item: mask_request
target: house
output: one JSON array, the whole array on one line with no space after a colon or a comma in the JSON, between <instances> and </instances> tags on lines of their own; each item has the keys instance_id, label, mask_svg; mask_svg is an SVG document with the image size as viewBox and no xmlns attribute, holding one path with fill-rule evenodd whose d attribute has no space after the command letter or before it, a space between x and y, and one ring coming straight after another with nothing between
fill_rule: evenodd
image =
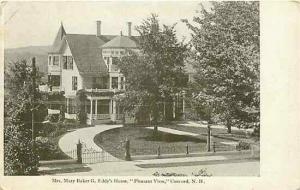
<instances>
[{"instance_id":1,"label":"house","mask_svg":"<svg viewBox=\"0 0 300 190\"><path fill-rule=\"evenodd\" d=\"M83 90L86 94L85 111L87 115L87 123L92 125L95 124L111 122L120 122L124 119L122 110L115 98L115 96L125 91L125 80L126 80L115 64L116 58L123 56L129 52L128 50L132 51L139 52L138 36L131 36L131 27L132 23L128 22L128 28L127 35L103 35L101 32L101 21L96 21L97 32L95 35L77 34L70 34L66 32L62 24L59 29L53 44L51 50L48 54L48 91L53 92L64 92L65 102L65 118L70 119L76 119L76 95L79 90ZM60 112L56 109L48 109L48 114ZM172 113L175 119L175 113ZM185 104L181 102L181 106ZM184 107L179 109L184 110Z\"/></svg>"}]
</instances>

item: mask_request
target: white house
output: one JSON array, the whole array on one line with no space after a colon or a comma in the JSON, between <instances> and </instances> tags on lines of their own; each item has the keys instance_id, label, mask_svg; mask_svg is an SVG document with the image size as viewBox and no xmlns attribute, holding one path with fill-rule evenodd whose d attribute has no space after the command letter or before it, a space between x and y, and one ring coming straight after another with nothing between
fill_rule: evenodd
<instances>
[{"instance_id":1,"label":"white house","mask_svg":"<svg viewBox=\"0 0 300 190\"><path fill-rule=\"evenodd\" d=\"M87 101L85 104L85 111L87 114L87 123L92 124L112 122L120 122L123 118L122 110L115 99L115 95L119 94L125 91L125 78L117 67L115 63L116 58L123 56L130 51L139 52L138 36L131 36L131 22L128 22L128 31L127 35L101 35L101 21L96 21L97 34L93 35L79 34L67 34L62 24L61 25L55 39L50 52L48 54L48 90L54 92L64 92L65 100L65 118L72 119L76 119L76 113L75 100L76 94L79 90L83 90L87 96ZM181 115L184 117L185 104L183 99L176 98L171 105L171 109L167 109L173 119L177 118L174 110L182 110ZM58 114L59 110L48 109L48 114Z\"/></svg>"},{"instance_id":2,"label":"white house","mask_svg":"<svg viewBox=\"0 0 300 190\"><path fill-rule=\"evenodd\" d=\"M138 51L137 36L131 36L131 22L128 23L128 35L103 35L101 33L101 21L97 21L97 35L75 34L67 34L62 24L61 25L55 39L50 52L48 54L48 77L49 91L64 91L64 95L66 99L66 109L65 118L72 119L76 119L75 106L75 98L78 90L84 90L87 96L88 102L86 102L87 124L101 123L110 121L115 122L123 118L121 111L114 98L115 95L120 93L125 90L125 79L115 64L115 58L122 56L129 50L134 51Z\"/></svg>"}]
</instances>

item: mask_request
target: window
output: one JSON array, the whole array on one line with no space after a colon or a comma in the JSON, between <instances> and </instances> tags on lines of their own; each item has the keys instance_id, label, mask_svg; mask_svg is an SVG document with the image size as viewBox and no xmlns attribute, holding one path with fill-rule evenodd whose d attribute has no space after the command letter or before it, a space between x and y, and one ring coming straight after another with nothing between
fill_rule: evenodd
<instances>
[{"instance_id":1,"label":"window","mask_svg":"<svg viewBox=\"0 0 300 190\"><path fill-rule=\"evenodd\" d=\"M49 86L52 86L50 87L55 86L60 86L60 75L48 75L48 80Z\"/></svg>"},{"instance_id":2,"label":"window","mask_svg":"<svg viewBox=\"0 0 300 190\"><path fill-rule=\"evenodd\" d=\"M53 65L54 65L58 66L59 64L59 56L53 56Z\"/></svg>"},{"instance_id":3,"label":"window","mask_svg":"<svg viewBox=\"0 0 300 190\"><path fill-rule=\"evenodd\" d=\"M73 57L72 56L68 56L68 61L67 59L68 64L66 65L70 66L67 68L73 70Z\"/></svg>"},{"instance_id":4,"label":"window","mask_svg":"<svg viewBox=\"0 0 300 190\"><path fill-rule=\"evenodd\" d=\"M118 77L112 77L112 81L111 86L112 84L112 89L118 89Z\"/></svg>"},{"instance_id":5,"label":"window","mask_svg":"<svg viewBox=\"0 0 300 190\"><path fill-rule=\"evenodd\" d=\"M74 76L72 78L72 90L77 90L77 78L78 77Z\"/></svg>"},{"instance_id":6,"label":"window","mask_svg":"<svg viewBox=\"0 0 300 190\"><path fill-rule=\"evenodd\" d=\"M63 56L63 69L68 69L73 70L73 57L71 56Z\"/></svg>"},{"instance_id":7,"label":"window","mask_svg":"<svg viewBox=\"0 0 300 190\"><path fill-rule=\"evenodd\" d=\"M51 60L52 56L49 56L48 59L48 65L52 65L51 64L52 58Z\"/></svg>"},{"instance_id":8,"label":"window","mask_svg":"<svg viewBox=\"0 0 300 190\"><path fill-rule=\"evenodd\" d=\"M63 69L67 69L67 56L63 56Z\"/></svg>"},{"instance_id":9,"label":"window","mask_svg":"<svg viewBox=\"0 0 300 190\"><path fill-rule=\"evenodd\" d=\"M70 114L76 114L76 104L74 100L74 99L69 98L68 101L69 102L67 106L67 113Z\"/></svg>"}]
</instances>

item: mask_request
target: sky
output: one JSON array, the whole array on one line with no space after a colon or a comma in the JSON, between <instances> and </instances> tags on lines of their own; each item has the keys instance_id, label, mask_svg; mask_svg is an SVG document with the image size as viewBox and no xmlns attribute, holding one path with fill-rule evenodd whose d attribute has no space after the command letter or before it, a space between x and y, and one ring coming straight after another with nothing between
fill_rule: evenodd
<instances>
[{"instance_id":1,"label":"sky","mask_svg":"<svg viewBox=\"0 0 300 190\"><path fill-rule=\"evenodd\" d=\"M176 28L178 39L186 38L189 39L190 33L185 24L180 21L182 19L187 19L191 21L196 14L196 10L200 10L199 1L113 1L91 1L87 2L79 1L70 1L72 2L60 1L52 2L48 1L22 2L9 2L5 5L4 10L5 38L5 48L13 48L29 46L51 45L62 21L67 33L90 34L96 34L96 21L101 20L102 24L101 29L103 34L119 35L121 30L124 35L127 34L127 22L133 22L132 35L138 35L133 26L138 25L153 13L158 14L160 23L170 25L177 22Z\"/></svg>"}]
</instances>

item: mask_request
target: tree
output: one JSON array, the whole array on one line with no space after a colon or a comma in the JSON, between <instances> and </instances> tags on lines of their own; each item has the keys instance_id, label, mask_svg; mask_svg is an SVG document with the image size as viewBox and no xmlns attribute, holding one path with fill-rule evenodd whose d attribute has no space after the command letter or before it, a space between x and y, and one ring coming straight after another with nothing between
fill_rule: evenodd
<instances>
[{"instance_id":1,"label":"tree","mask_svg":"<svg viewBox=\"0 0 300 190\"><path fill-rule=\"evenodd\" d=\"M34 72L35 68L28 66L26 60L23 60L12 64L9 73L6 78L6 84L5 89L7 92L5 99L5 111L8 118L6 120L4 134L4 159L5 175L36 175L38 167L38 155L34 147L34 138L38 131L32 131L32 110L37 114L34 120L35 124L40 124L44 120L45 113L41 113L41 111L44 107L42 101L42 96L36 89L35 81L40 81L40 75L38 72Z\"/></svg>"},{"instance_id":2,"label":"tree","mask_svg":"<svg viewBox=\"0 0 300 190\"><path fill-rule=\"evenodd\" d=\"M229 134L231 131L231 126L246 127L255 125L259 127L259 33L259 2L240 2L211 2L211 10L202 7L198 15L192 20L197 24L192 24L186 20L184 21L190 29L192 33L191 43L193 47L194 68L196 69L196 75L190 94L192 101L201 107L209 105L210 117L216 122L220 121L226 124ZM207 104L207 102L215 102L212 104Z\"/></svg>"},{"instance_id":3,"label":"tree","mask_svg":"<svg viewBox=\"0 0 300 190\"><path fill-rule=\"evenodd\" d=\"M77 116L77 118L81 124L86 124L87 117L85 108L87 99L86 95L84 90L79 90L78 92L77 90L76 99Z\"/></svg>"},{"instance_id":4,"label":"tree","mask_svg":"<svg viewBox=\"0 0 300 190\"><path fill-rule=\"evenodd\" d=\"M158 17L157 15L152 14L152 16L145 20L141 25L136 27L136 29L140 35L139 40L140 52L131 51L125 56L120 59L118 66L126 79L126 91L122 99L122 105L125 111L130 113L135 116L142 114L145 118L145 115L150 114L155 130L157 130L158 122L162 119L163 111L162 109L163 101L172 101L172 99L176 93L180 92L186 83L186 77L183 69L184 65L184 61L187 55L187 46L177 40L175 31L174 29L175 25L171 26L164 25L160 28Z\"/></svg>"}]
</instances>

